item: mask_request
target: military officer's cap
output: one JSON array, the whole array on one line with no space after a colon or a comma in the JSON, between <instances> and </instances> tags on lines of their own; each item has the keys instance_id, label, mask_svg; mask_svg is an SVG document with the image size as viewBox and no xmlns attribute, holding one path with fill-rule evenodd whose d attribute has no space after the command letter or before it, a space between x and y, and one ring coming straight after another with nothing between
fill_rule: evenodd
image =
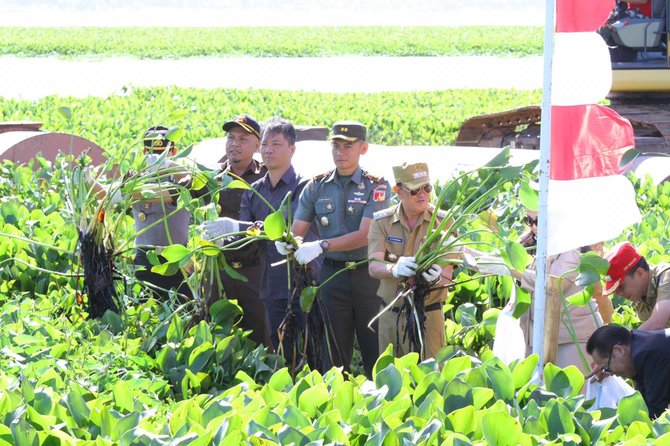
<instances>
[{"instance_id":1,"label":"military officer's cap","mask_svg":"<svg viewBox=\"0 0 670 446\"><path fill-rule=\"evenodd\" d=\"M409 164L405 163L400 166L393 166L393 171L396 183L401 184L406 188L410 190L415 190L426 184L430 184L429 171L426 163L421 163Z\"/></svg>"},{"instance_id":2,"label":"military officer's cap","mask_svg":"<svg viewBox=\"0 0 670 446\"><path fill-rule=\"evenodd\" d=\"M238 127L247 132L254 135L260 139L260 125L254 118L247 114L242 114L224 123L222 127L224 131L229 132L233 127Z\"/></svg>"},{"instance_id":3,"label":"military officer's cap","mask_svg":"<svg viewBox=\"0 0 670 446\"><path fill-rule=\"evenodd\" d=\"M165 150L167 148L173 146L172 142L167 139L168 128L163 126L153 126L148 129L145 133L143 140L144 147L148 150L152 150L156 152Z\"/></svg>"},{"instance_id":4,"label":"military officer's cap","mask_svg":"<svg viewBox=\"0 0 670 446\"><path fill-rule=\"evenodd\" d=\"M366 141L366 127L362 123L354 121L341 121L333 124L332 131L331 140L337 139L341 139L352 142L360 139L361 140Z\"/></svg>"}]
</instances>

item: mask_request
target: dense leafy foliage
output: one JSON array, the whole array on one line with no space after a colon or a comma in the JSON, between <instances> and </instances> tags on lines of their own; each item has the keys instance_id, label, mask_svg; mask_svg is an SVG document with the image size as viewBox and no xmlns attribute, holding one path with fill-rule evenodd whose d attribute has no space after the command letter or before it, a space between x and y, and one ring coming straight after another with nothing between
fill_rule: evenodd
<instances>
[{"instance_id":1,"label":"dense leafy foliage","mask_svg":"<svg viewBox=\"0 0 670 446\"><path fill-rule=\"evenodd\" d=\"M538 27L373 27L359 26L355 27L296 27L210 28L149 27L137 28L0 28L0 46L5 54L24 56L114 56L125 55L143 58L173 58L203 56L218 56L297 57L354 55L377 56L437 56L486 55L525 56L542 54L542 29Z\"/></svg>"},{"instance_id":2,"label":"dense leafy foliage","mask_svg":"<svg viewBox=\"0 0 670 446\"><path fill-rule=\"evenodd\" d=\"M476 90L460 90L429 92L358 94L334 94L310 92L255 90L216 90L169 88L133 88L124 95L105 98L72 98L50 97L35 101L20 101L0 98L0 121L31 120L43 122L44 128L53 131L74 132L111 151L127 148L138 141L148 122L164 122L171 110L180 109L189 113L180 123L185 132L183 143L188 144L207 138L223 136L222 123L243 111L251 114L261 121L276 115L286 118L297 124L331 127L332 123L345 117L361 121L368 126L370 143L390 145L446 145L454 142L460 124L468 117L540 102L540 91ZM72 111L72 123L63 119L57 109L62 106L69 106Z\"/></svg>"}]
</instances>

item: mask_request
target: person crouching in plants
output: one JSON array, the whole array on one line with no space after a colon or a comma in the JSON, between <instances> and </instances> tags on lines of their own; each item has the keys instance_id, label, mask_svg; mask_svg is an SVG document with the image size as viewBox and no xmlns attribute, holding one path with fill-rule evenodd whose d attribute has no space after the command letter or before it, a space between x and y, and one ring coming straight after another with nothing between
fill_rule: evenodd
<instances>
[{"instance_id":1,"label":"person crouching in plants","mask_svg":"<svg viewBox=\"0 0 670 446\"><path fill-rule=\"evenodd\" d=\"M422 271L415 255L426 238L435 209L430 205L430 194L432 189L427 163L393 166L395 181L394 191L400 199L400 204L375 213L368 236L368 256L370 260L368 268L370 276L380 280L378 294L387 306L395 300L393 305L379 316L379 351L383 351L392 343L394 355L401 356L412 351L412 336L407 327L415 321L415 314L403 311L403 299L395 299L402 282L415 281L418 290L422 286L426 291L422 311L425 321L419 321L419 325L424 324L422 359L433 357L445 344L445 318L441 303L448 297L445 285L451 282L453 266L449 265L442 267L436 263L430 264ZM438 220L443 220L446 213L438 209ZM422 305L414 292L415 305Z\"/></svg>"}]
</instances>

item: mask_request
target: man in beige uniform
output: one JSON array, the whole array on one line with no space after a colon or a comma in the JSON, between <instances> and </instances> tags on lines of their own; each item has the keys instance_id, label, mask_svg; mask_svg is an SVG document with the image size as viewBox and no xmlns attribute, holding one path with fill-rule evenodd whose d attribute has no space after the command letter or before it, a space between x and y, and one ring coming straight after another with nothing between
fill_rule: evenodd
<instances>
[{"instance_id":1,"label":"man in beige uniform","mask_svg":"<svg viewBox=\"0 0 670 446\"><path fill-rule=\"evenodd\" d=\"M618 244L605 254L604 258L610 262L604 293L606 295L615 293L631 301L640 319L644 322L639 328L643 330L655 330L670 327L670 264L649 265L644 257L628 242L623 242Z\"/></svg>"},{"instance_id":2,"label":"man in beige uniform","mask_svg":"<svg viewBox=\"0 0 670 446\"><path fill-rule=\"evenodd\" d=\"M414 257L425 237L433 214L435 210L430 204L430 193L432 189L427 166L424 162L393 167L396 184L394 190L400 199L400 204L375 213L368 236L368 256L371 260L368 268L370 276L381 280L377 293L383 300L385 305L390 304L396 296L400 282L416 275L417 264ZM422 278L434 288L429 294L425 302L425 333L424 344L425 358L433 357L445 343L445 321L442 303L447 298L447 289L439 287L449 283L452 275L452 266L441 267L434 264L421 274ZM384 351L391 342L394 346L394 355L401 356L410 352L409 343L404 337L405 321L398 318L401 301L399 300L390 311L383 312L379 320L379 351ZM438 219L445 216L444 211L438 210Z\"/></svg>"}]
</instances>

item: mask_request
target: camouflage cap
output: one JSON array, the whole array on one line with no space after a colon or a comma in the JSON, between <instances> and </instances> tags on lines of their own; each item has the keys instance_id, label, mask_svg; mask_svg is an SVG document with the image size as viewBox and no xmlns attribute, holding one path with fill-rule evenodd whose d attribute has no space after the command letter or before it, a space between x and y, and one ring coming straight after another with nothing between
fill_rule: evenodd
<instances>
[{"instance_id":1,"label":"camouflage cap","mask_svg":"<svg viewBox=\"0 0 670 446\"><path fill-rule=\"evenodd\" d=\"M341 121L335 123L332 128L331 140L336 139L343 139L352 142L360 139L361 140L366 141L366 127L362 123L354 121Z\"/></svg>"},{"instance_id":2,"label":"camouflage cap","mask_svg":"<svg viewBox=\"0 0 670 446\"><path fill-rule=\"evenodd\" d=\"M162 151L174 145L172 142L168 140L166 136L169 131L168 127L160 126L153 126L148 129L145 133L143 139L143 144L145 149L149 150L158 151Z\"/></svg>"},{"instance_id":3,"label":"camouflage cap","mask_svg":"<svg viewBox=\"0 0 670 446\"><path fill-rule=\"evenodd\" d=\"M409 164L405 163L400 166L393 166L393 171L396 183L402 184L406 188L410 190L415 190L426 184L430 184L428 165L425 163L421 163Z\"/></svg>"},{"instance_id":4,"label":"camouflage cap","mask_svg":"<svg viewBox=\"0 0 670 446\"><path fill-rule=\"evenodd\" d=\"M229 132L232 128L236 127L240 127L245 131L249 133L254 135L260 139L260 125L254 118L247 114L242 114L224 123L222 127L224 131Z\"/></svg>"}]
</instances>

